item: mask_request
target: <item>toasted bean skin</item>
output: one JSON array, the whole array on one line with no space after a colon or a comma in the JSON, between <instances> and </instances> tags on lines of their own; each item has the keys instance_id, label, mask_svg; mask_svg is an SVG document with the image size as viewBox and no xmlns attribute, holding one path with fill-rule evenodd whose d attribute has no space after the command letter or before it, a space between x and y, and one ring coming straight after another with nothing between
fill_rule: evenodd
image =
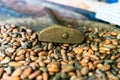
<instances>
[{"instance_id":1,"label":"toasted bean skin","mask_svg":"<svg viewBox=\"0 0 120 80\"><path fill-rule=\"evenodd\" d=\"M10 76L12 77L8 77L8 80L21 80L20 77Z\"/></svg>"},{"instance_id":2,"label":"toasted bean skin","mask_svg":"<svg viewBox=\"0 0 120 80\"><path fill-rule=\"evenodd\" d=\"M25 54L26 50L22 49L18 51L17 55L21 55Z\"/></svg>"},{"instance_id":3,"label":"toasted bean skin","mask_svg":"<svg viewBox=\"0 0 120 80\"><path fill-rule=\"evenodd\" d=\"M21 56L15 57L16 62L17 61L26 59L25 58L24 55L19 55Z\"/></svg>"},{"instance_id":4,"label":"toasted bean skin","mask_svg":"<svg viewBox=\"0 0 120 80\"><path fill-rule=\"evenodd\" d=\"M114 32L111 32L111 35L116 36L117 36L118 33Z\"/></svg>"},{"instance_id":5,"label":"toasted bean skin","mask_svg":"<svg viewBox=\"0 0 120 80\"><path fill-rule=\"evenodd\" d=\"M81 54L83 51L83 49L78 47L74 48L73 47L73 51L77 54Z\"/></svg>"},{"instance_id":6,"label":"toasted bean skin","mask_svg":"<svg viewBox=\"0 0 120 80\"><path fill-rule=\"evenodd\" d=\"M22 70L21 66L20 68L17 68L16 71L15 69L11 75L12 76L20 76L21 75L23 70Z\"/></svg>"},{"instance_id":7,"label":"toasted bean skin","mask_svg":"<svg viewBox=\"0 0 120 80\"><path fill-rule=\"evenodd\" d=\"M35 73L30 74L28 78L31 79L35 78L36 77L40 74L40 73L39 69L38 71L33 72Z\"/></svg>"},{"instance_id":8,"label":"toasted bean skin","mask_svg":"<svg viewBox=\"0 0 120 80\"><path fill-rule=\"evenodd\" d=\"M61 49L61 54L64 61L68 60L67 59L66 55L66 51L63 49Z\"/></svg>"},{"instance_id":9,"label":"toasted bean skin","mask_svg":"<svg viewBox=\"0 0 120 80\"><path fill-rule=\"evenodd\" d=\"M43 76L43 80L48 80L49 76L48 78L48 74L49 73L45 72L41 75Z\"/></svg>"},{"instance_id":10,"label":"toasted bean skin","mask_svg":"<svg viewBox=\"0 0 120 80\"><path fill-rule=\"evenodd\" d=\"M23 72L20 77L22 78L20 79L24 79L28 77L32 71L33 70L29 67L27 68L23 71Z\"/></svg>"},{"instance_id":11,"label":"toasted bean skin","mask_svg":"<svg viewBox=\"0 0 120 80\"><path fill-rule=\"evenodd\" d=\"M52 73L56 72L59 72L59 67L57 63L55 62L51 63L48 65L48 71L50 72L54 72Z\"/></svg>"},{"instance_id":12,"label":"toasted bean skin","mask_svg":"<svg viewBox=\"0 0 120 80\"><path fill-rule=\"evenodd\" d=\"M22 63L18 62L11 62L10 61L9 66L17 67L22 66Z\"/></svg>"},{"instance_id":13,"label":"toasted bean skin","mask_svg":"<svg viewBox=\"0 0 120 80\"><path fill-rule=\"evenodd\" d=\"M36 79L37 80L42 80L43 79L42 75L38 75Z\"/></svg>"}]
</instances>

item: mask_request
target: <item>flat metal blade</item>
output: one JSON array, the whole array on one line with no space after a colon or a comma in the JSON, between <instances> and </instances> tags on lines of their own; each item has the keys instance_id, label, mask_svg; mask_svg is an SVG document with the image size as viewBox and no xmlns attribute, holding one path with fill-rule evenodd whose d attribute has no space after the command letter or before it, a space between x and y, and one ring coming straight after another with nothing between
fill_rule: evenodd
<instances>
[{"instance_id":1,"label":"flat metal blade","mask_svg":"<svg viewBox=\"0 0 120 80\"><path fill-rule=\"evenodd\" d=\"M79 30L67 27L66 27L59 25L53 25L47 28L42 30L43 31L37 32L39 41L49 42L64 43L82 43L84 39L83 33Z\"/></svg>"}]
</instances>

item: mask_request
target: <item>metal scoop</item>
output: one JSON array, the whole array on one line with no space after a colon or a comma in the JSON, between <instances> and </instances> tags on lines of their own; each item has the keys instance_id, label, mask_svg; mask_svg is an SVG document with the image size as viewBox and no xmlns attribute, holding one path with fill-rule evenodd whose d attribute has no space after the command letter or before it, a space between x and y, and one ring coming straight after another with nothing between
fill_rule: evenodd
<instances>
[{"instance_id":1,"label":"metal scoop","mask_svg":"<svg viewBox=\"0 0 120 80\"><path fill-rule=\"evenodd\" d=\"M83 32L79 30L75 29L60 25L52 25L48 27L39 32L37 32L39 41L51 42L64 43L79 43L83 42L84 39ZM46 8L47 12L48 11L50 17L51 15L52 19L52 20L58 24L60 23L56 17L53 13L49 8Z\"/></svg>"},{"instance_id":2,"label":"metal scoop","mask_svg":"<svg viewBox=\"0 0 120 80\"><path fill-rule=\"evenodd\" d=\"M83 33L80 31L76 29L70 28L64 26L58 25L53 25L49 27L42 30L43 31L37 32L39 41L51 42L64 43L79 43L83 42L84 38Z\"/></svg>"}]
</instances>

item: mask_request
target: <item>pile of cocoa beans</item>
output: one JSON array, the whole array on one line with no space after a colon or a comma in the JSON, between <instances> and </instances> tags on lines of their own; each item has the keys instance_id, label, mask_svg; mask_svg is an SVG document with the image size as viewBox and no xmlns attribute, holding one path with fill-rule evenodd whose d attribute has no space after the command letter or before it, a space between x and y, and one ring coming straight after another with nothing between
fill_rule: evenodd
<instances>
[{"instance_id":1,"label":"pile of cocoa beans","mask_svg":"<svg viewBox=\"0 0 120 80\"><path fill-rule=\"evenodd\" d=\"M37 37L38 37L36 33L24 26L20 26L18 27L12 24L4 24L0 26L0 80L120 80L120 33L115 32L104 29L94 28L83 27L85 38L84 42L80 44L73 44L61 43L43 42L39 41Z\"/></svg>"}]
</instances>

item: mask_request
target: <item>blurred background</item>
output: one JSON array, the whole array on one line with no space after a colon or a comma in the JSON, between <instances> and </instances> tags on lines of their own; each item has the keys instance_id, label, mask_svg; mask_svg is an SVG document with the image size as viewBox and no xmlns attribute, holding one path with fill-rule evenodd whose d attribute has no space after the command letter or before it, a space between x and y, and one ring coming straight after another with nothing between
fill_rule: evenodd
<instances>
[{"instance_id":1,"label":"blurred background","mask_svg":"<svg viewBox=\"0 0 120 80\"><path fill-rule=\"evenodd\" d=\"M106 7L106 5L112 4L119 3L119 0L73 0L75 1L71 0L0 0L0 20L5 20L11 18L24 18L29 17L36 18L46 16L52 17L53 18L55 16L61 16L66 18L70 18L86 20L90 20L102 22L105 22L106 23L111 21L103 20L105 19L101 19L100 20L101 16L96 17L96 14L99 13L103 15L100 11L97 10L102 10L101 6ZM113 23L117 24L117 23L113 21L113 22L110 23ZM112 12L116 12L114 11L109 11ZM106 11L104 10L104 12L108 12Z\"/></svg>"}]
</instances>

